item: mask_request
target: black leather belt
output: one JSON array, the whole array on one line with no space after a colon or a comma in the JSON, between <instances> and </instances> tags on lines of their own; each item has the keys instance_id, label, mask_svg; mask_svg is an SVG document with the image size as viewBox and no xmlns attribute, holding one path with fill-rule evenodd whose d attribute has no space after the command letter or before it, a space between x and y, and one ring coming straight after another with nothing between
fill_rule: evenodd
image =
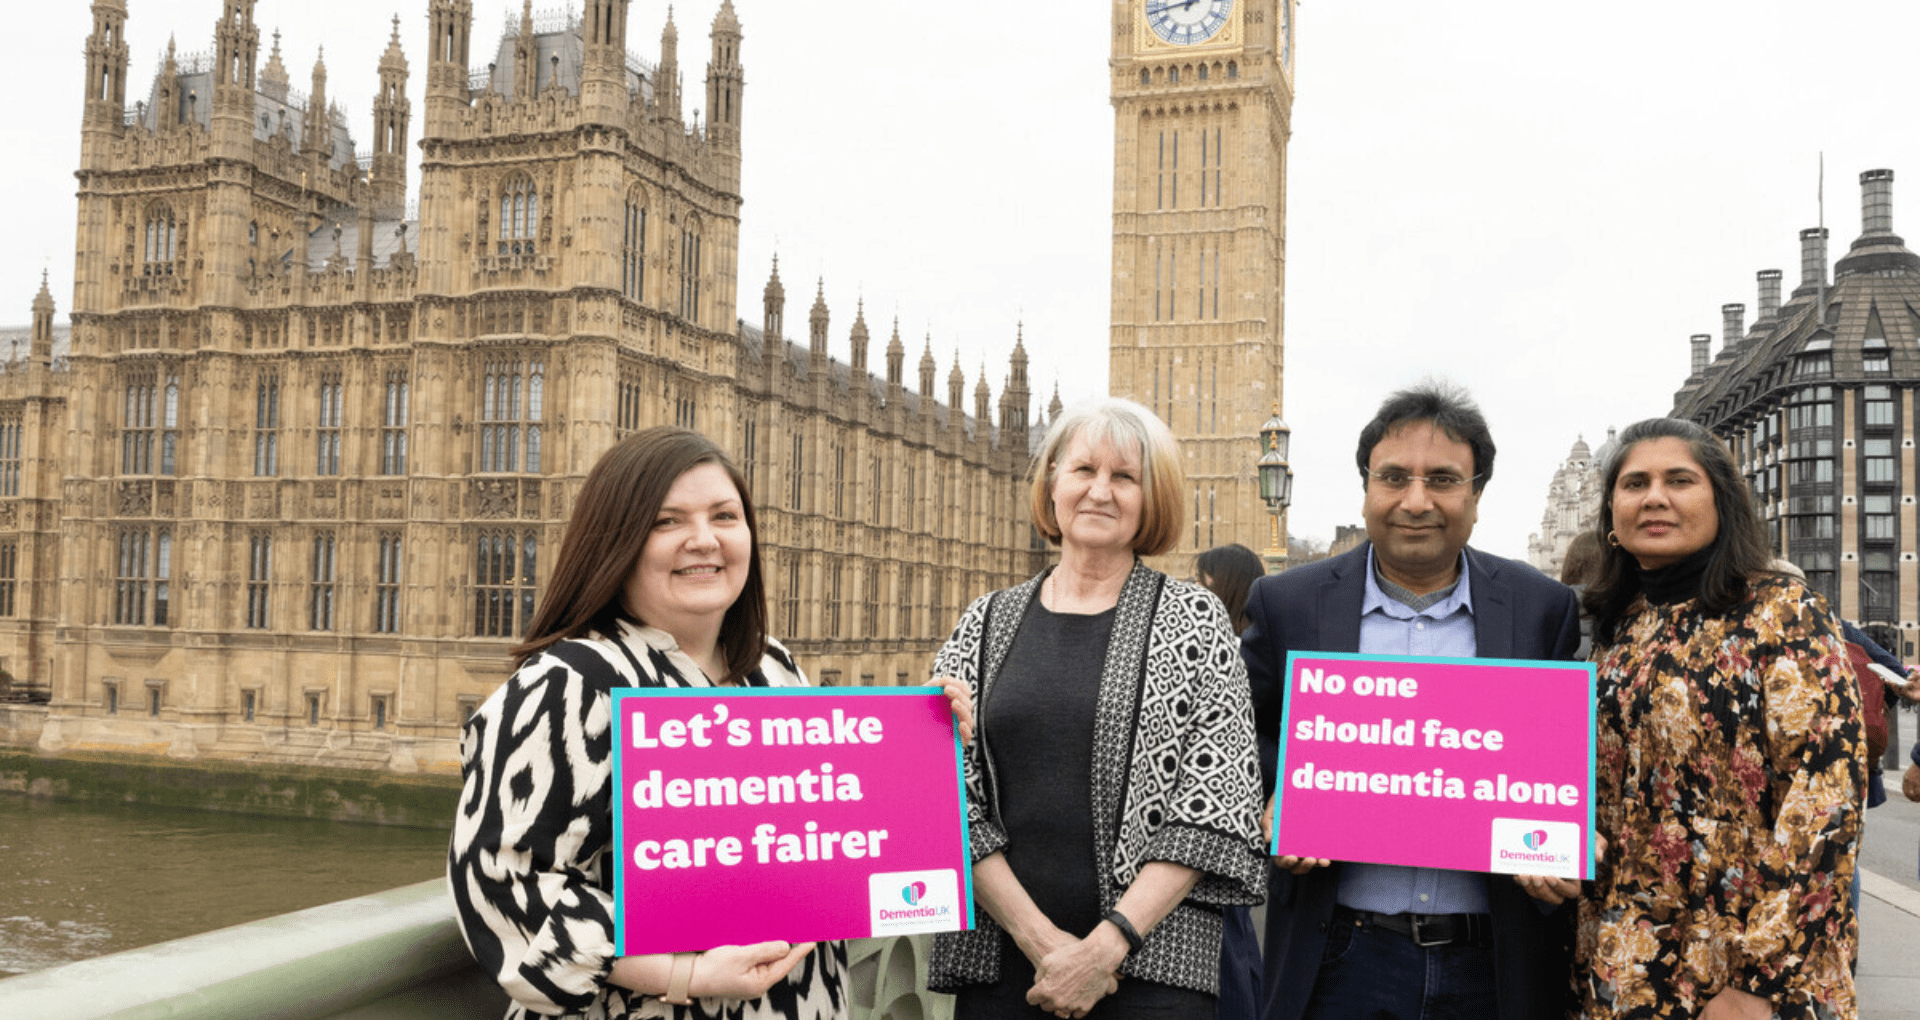
<instances>
[{"instance_id":1,"label":"black leather belt","mask_svg":"<svg viewBox=\"0 0 1920 1020\"><path fill-rule=\"evenodd\" d=\"M1422 948L1458 944L1485 946L1490 944L1492 931L1490 914L1459 914L1431 915L1406 913L1389 915L1336 905L1333 917L1336 924L1350 924L1356 927L1369 926L1405 936Z\"/></svg>"}]
</instances>

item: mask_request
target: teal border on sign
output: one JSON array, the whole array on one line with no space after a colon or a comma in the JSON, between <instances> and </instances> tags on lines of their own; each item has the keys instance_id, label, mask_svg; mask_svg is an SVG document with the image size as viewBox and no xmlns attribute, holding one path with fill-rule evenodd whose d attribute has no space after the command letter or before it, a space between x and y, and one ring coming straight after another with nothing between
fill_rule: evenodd
<instances>
[{"instance_id":1,"label":"teal border on sign","mask_svg":"<svg viewBox=\"0 0 1920 1020\"><path fill-rule=\"evenodd\" d=\"M775 697L801 697L813 695L880 697L885 696L945 696L944 688L925 686L872 688L810 687L721 688L712 687L650 688L619 687L611 689L610 752L613 759L613 790L616 797L626 786L619 741L622 702L633 698L714 697L736 698ZM961 833L961 881L966 909L966 930L975 929L974 893L971 870L971 850L967 790L964 780L963 751L956 721L951 720ZM624 862L615 860L615 945L620 946L626 943L625 897L621 895L620 879ZM611 810L613 825L613 844L616 848L625 846L623 812Z\"/></svg>"},{"instance_id":2,"label":"teal border on sign","mask_svg":"<svg viewBox=\"0 0 1920 1020\"><path fill-rule=\"evenodd\" d=\"M1390 663L1416 663L1525 668L1531 670L1550 669L1585 672L1587 680L1587 708L1588 726L1586 840L1583 849L1583 875L1589 879L1594 876L1595 862L1593 856L1596 812L1597 668L1594 663L1557 660L1401 655L1289 650L1283 675L1283 711L1278 740L1275 787L1272 795L1274 810L1268 845L1269 856L1277 856L1277 841L1281 818L1281 799L1278 794L1284 775L1288 736L1291 731L1292 690L1295 658Z\"/></svg>"}]
</instances>

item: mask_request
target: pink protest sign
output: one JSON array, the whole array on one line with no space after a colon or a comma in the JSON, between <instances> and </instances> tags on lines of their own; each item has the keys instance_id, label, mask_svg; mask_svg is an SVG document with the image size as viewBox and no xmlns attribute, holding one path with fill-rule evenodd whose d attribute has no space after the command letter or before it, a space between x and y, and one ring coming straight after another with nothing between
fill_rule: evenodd
<instances>
[{"instance_id":1,"label":"pink protest sign","mask_svg":"<svg viewBox=\"0 0 1920 1020\"><path fill-rule=\"evenodd\" d=\"M613 692L614 728L616 943L621 955L698 950L777 939L798 942L968 929L972 924L972 893L958 740L947 701L936 687L850 691L822 689L618 689Z\"/></svg>"},{"instance_id":2,"label":"pink protest sign","mask_svg":"<svg viewBox=\"0 0 1920 1020\"><path fill-rule=\"evenodd\" d=\"M1275 855L1515 874L1537 874L1580 879L1592 877L1595 676L1592 664L1488 659L1368 656L1333 653L1290 653L1272 838Z\"/></svg>"}]
</instances>

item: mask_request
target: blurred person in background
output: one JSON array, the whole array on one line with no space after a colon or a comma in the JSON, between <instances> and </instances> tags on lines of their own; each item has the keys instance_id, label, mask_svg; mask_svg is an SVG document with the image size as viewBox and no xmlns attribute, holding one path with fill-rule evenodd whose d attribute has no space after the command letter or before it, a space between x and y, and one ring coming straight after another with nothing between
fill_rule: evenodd
<instances>
[{"instance_id":1,"label":"blurred person in background","mask_svg":"<svg viewBox=\"0 0 1920 1020\"><path fill-rule=\"evenodd\" d=\"M1260 948L1249 905L1235 905L1225 909L1220 989L1217 1015L1220 1020L1250 1020L1257 1016L1261 975ZM1208 549L1196 558L1197 582L1217 596L1225 607L1235 634L1246 630L1245 606L1251 584L1266 573L1265 564L1255 552L1237 543Z\"/></svg>"}]
</instances>

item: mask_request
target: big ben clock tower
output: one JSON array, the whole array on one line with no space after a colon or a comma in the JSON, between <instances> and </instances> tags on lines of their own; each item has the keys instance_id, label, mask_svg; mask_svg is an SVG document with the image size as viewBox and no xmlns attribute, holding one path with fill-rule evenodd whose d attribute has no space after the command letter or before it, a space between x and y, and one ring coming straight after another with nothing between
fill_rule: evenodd
<instances>
[{"instance_id":1,"label":"big ben clock tower","mask_svg":"<svg viewBox=\"0 0 1920 1020\"><path fill-rule=\"evenodd\" d=\"M1256 468L1260 428L1279 406L1283 368L1286 160L1293 92L1293 0L1114 0L1111 96L1116 114L1110 390L1154 409L1179 439L1187 481L1186 520L1168 569L1190 576L1192 556L1212 546L1236 542L1260 552L1269 544L1270 517L1259 496Z\"/></svg>"}]
</instances>

